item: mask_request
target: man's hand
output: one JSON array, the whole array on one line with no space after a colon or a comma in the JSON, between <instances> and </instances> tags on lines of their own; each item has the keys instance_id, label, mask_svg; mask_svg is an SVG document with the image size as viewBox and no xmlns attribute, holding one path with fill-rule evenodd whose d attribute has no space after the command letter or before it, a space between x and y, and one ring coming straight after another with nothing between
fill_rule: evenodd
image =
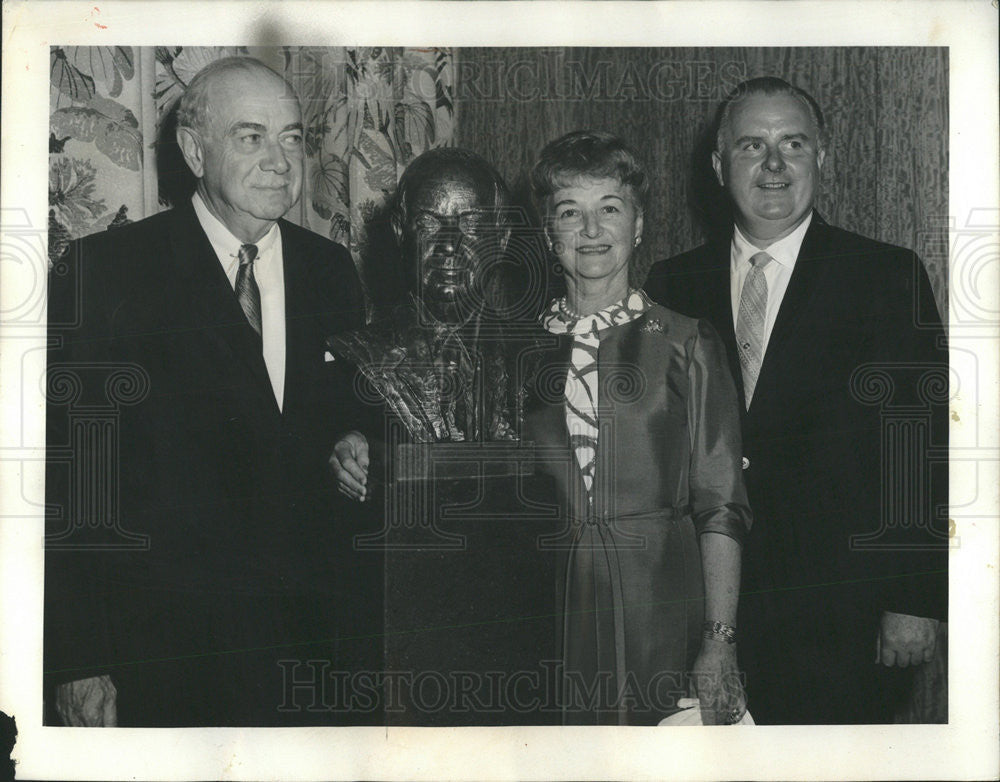
<instances>
[{"instance_id":1,"label":"man's hand","mask_svg":"<svg viewBox=\"0 0 1000 782\"><path fill-rule=\"evenodd\" d=\"M76 727L117 727L116 689L108 674L75 681L56 686L55 707L57 712L65 725Z\"/></svg>"},{"instance_id":2,"label":"man's hand","mask_svg":"<svg viewBox=\"0 0 1000 782\"><path fill-rule=\"evenodd\" d=\"M366 499L369 462L369 446L366 437L358 432L352 431L342 437L335 445L329 463L338 484L338 490L349 498L362 502Z\"/></svg>"},{"instance_id":3,"label":"man's hand","mask_svg":"<svg viewBox=\"0 0 1000 782\"><path fill-rule=\"evenodd\" d=\"M937 632L939 624L937 620L895 613L886 611L882 614L880 630L877 640L876 661L888 667L896 666L903 667L929 662L933 657L935 649Z\"/></svg>"},{"instance_id":4,"label":"man's hand","mask_svg":"<svg viewBox=\"0 0 1000 782\"><path fill-rule=\"evenodd\" d=\"M746 712L746 699L737 665L736 645L721 641L705 639L692 670L692 684L699 701L703 725L723 725L737 723Z\"/></svg>"}]
</instances>

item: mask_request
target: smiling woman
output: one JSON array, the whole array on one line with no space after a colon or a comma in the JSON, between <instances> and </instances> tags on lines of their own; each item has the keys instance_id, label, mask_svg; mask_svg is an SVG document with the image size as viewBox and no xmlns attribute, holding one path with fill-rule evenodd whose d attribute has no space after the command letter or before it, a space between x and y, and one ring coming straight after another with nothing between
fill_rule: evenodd
<instances>
[{"instance_id":1,"label":"smiling woman","mask_svg":"<svg viewBox=\"0 0 1000 782\"><path fill-rule=\"evenodd\" d=\"M735 388L725 364L725 350L711 326L653 304L643 291L629 289L629 271L642 237L649 180L634 151L613 135L578 130L547 145L532 172L532 187L551 252L566 275L567 296L550 304L542 326L555 338L554 347L544 352L526 391L523 434L552 455L545 468L556 480L566 524L558 585L564 674L562 698L565 723L655 724L676 711L691 686L699 697L706 723L736 723L744 716L746 703L736 667L735 628L741 541L751 522L739 465L741 450ZM548 378L565 379L554 395Z\"/></svg>"},{"instance_id":2,"label":"smiling woman","mask_svg":"<svg viewBox=\"0 0 1000 782\"><path fill-rule=\"evenodd\" d=\"M567 284L566 306L579 313L589 315L624 298L628 290L629 272L642 238L645 203L649 189L649 180L636 155L618 139L610 135L582 131L569 134L547 146L532 173L532 187L538 213L545 215L544 229L549 248L557 258Z\"/></svg>"},{"instance_id":3,"label":"smiling woman","mask_svg":"<svg viewBox=\"0 0 1000 782\"><path fill-rule=\"evenodd\" d=\"M629 185L623 185L617 178L605 177L593 179L583 177L557 190L551 197L553 214L546 231L555 252L560 261L567 280L567 306L580 314L588 315L623 298L627 291L630 261L634 250L641 241L643 215Z\"/></svg>"}]
</instances>

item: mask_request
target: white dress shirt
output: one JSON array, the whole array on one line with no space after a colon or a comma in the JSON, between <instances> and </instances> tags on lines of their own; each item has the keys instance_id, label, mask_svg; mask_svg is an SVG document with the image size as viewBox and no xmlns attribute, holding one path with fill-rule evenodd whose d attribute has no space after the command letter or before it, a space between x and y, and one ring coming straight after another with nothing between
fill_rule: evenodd
<instances>
[{"instance_id":1,"label":"white dress shirt","mask_svg":"<svg viewBox=\"0 0 1000 782\"><path fill-rule=\"evenodd\" d=\"M790 235L775 242L763 250L774 259L763 269L768 291L765 321L765 330L762 348L765 355L771 333L784 295L789 283L806 232L812 220L812 211ZM734 328L737 322L743 285L751 269L750 258L762 250L751 243L735 224L731 248L731 263L730 272L732 312Z\"/></svg>"},{"instance_id":2,"label":"white dress shirt","mask_svg":"<svg viewBox=\"0 0 1000 782\"><path fill-rule=\"evenodd\" d=\"M282 243L279 226L275 224L256 244L258 253L253 263L254 277L260 293L263 356L278 407L282 410L285 374L286 340ZM234 291L239 265L238 252L244 242L235 237L209 210L197 191L192 199L195 212L213 248Z\"/></svg>"}]
</instances>

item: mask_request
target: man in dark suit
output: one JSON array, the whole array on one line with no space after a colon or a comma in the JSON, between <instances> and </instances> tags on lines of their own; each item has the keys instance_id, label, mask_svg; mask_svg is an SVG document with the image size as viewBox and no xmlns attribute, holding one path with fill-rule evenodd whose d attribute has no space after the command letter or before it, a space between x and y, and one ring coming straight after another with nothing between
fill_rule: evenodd
<instances>
[{"instance_id":1,"label":"man in dark suit","mask_svg":"<svg viewBox=\"0 0 1000 782\"><path fill-rule=\"evenodd\" d=\"M337 623L350 608L338 599L336 558L351 542L339 539L331 509L335 498L327 464L336 432L344 430L328 373L325 337L362 323L363 306L354 266L346 249L282 219L301 195L303 136L299 103L286 81L257 60L229 57L207 66L192 80L179 106L177 140L198 185L192 201L132 225L79 240L51 277L48 431L45 669L56 712L65 724L153 726L282 725L351 720L324 709L319 689L305 700L297 661L316 658L334 667L343 651Z\"/></svg>"},{"instance_id":2,"label":"man in dark suit","mask_svg":"<svg viewBox=\"0 0 1000 782\"><path fill-rule=\"evenodd\" d=\"M741 85L721 106L713 167L735 210L731 234L654 267L645 288L652 297L685 314L708 318L727 342L731 368L743 401L744 475L756 522L745 551L739 629L750 711L761 725L890 722L907 683L898 668L923 664L933 658L938 623L947 613L947 535L940 530L947 513L947 464L932 465L929 450L947 446L947 355L941 323L922 264L911 251L874 241L830 226L812 209L826 152L822 113L810 95L776 78L758 78Z\"/></svg>"}]
</instances>

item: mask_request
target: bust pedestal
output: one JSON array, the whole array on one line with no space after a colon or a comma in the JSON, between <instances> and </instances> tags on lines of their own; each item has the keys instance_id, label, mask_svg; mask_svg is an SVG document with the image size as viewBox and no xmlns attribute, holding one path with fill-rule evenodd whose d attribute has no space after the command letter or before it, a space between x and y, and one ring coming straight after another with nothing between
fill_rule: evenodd
<instances>
[{"instance_id":1,"label":"bust pedestal","mask_svg":"<svg viewBox=\"0 0 1000 782\"><path fill-rule=\"evenodd\" d=\"M387 521L382 531L356 543L385 547L385 703L387 724L433 726L554 724L560 720L554 697L556 674L556 552L539 545L539 539L561 528L552 480L536 471L536 455L530 444L513 442L402 444L393 446L392 472L385 486Z\"/></svg>"}]
</instances>

